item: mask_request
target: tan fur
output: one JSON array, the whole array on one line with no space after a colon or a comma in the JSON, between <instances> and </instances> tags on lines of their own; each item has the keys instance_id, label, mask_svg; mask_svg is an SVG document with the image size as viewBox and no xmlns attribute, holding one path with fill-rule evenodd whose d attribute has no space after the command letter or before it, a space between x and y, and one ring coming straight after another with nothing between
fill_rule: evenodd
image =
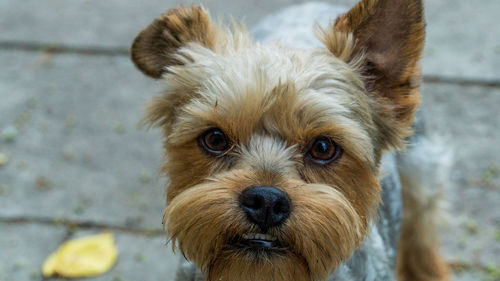
<instances>
[{"instance_id":1,"label":"tan fur","mask_svg":"<svg viewBox=\"0 0 500 281\"><path fill-rule=\"evenodd\" d=\"M318 35L327 48L307 51L289 49L276 45L261 45L252 41L243 27L235 25L232 31L213 25L205 11L197 7L171 9L139 34L132 47L132 58L137 67L149 76L163 79L166 84L165 92L148 105L145 123L162 127L165 138L166 159L163 170L170 180L166 195L168 205L163 219L173 246L205 272L207 281L249 281L262 280L285 281L294 280L303 281L324 280L357 249L368 232L368 224L374 219L380 199L378 176L381 154L391 148L399 148L410 131L410 126L419 100L418 85L420 74L417 64L423 45L423 21L420 1L381 1L365 0L341 18L329 30L319 30ZM251 254L233 249L229 243L234 236L258 231L256 226L248 221L238 203L238 197L244 188L258 185L274 186L287 193L291 201L291 215L284 225L268 230L286 244L287 250L270 256ZM309 162L304 156L308 145L319 136L328 136L343 149L342 157L333 163L323 166ZM212 157L199 146L198 137L211 128L221 128L233 145L224 155ZM378 39L370 35L377 26L389 32L392 23L385 23L383 9L402 27L396 36ZM380 52L386 41L392 53Z\"/></svg>"},{"instance_id":2,"label":"tan fur","mask_svg":"<svg viewBox=\"0 0 500 281\"><path fill-rule=\"evenodd\" d=\"M398 250L397 273L400 281L417 280L451 280L447 264L439 252L439 243L438 230L445 220L445 214L443 206L443 196L451 161L449 153L439 141L430 141L420 137L415 140L414 146L401 157L398 162L398 169L403 190L402 198L404 207L403 212L403 220Z\"/></svg>"},{"instance_id":3,"label":"tan fur","mask_svg":"<svg viewBox=\"0 0 500 281\"><path fill-rule=\"evenodd\" d=\"M450 280L450 275L447 263L440 255L436 219L438 215L437 204L438 198L431 198L427 197L423 194L418 194L418 188L407 181L402 181L403 188L403 198L404 210L403 221L398 248L398 256L396 272L400 281L446 281ZM410 188L416 188L412 192Z\"/></svg>"}]
</instances>

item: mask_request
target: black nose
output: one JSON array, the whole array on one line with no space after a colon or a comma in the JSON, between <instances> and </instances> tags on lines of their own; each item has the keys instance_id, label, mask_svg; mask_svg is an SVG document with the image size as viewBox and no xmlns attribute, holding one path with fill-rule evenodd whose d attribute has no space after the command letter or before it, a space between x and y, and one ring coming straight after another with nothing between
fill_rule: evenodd
<instances>
[{"instance_id":1,"label":"black nose","mask_svg":"<svg viewBox=\"0 0 500 281\"><path fill-rule=\"evenodd\" d=\"M249 220L257 225L265 232L269 228L280 225L289 217L290 211L290 200L287 194L278 188L266 186L254 186L246 189L241 193L240 198L241 207L246 213Z\"/></svg>"}]
</instances>

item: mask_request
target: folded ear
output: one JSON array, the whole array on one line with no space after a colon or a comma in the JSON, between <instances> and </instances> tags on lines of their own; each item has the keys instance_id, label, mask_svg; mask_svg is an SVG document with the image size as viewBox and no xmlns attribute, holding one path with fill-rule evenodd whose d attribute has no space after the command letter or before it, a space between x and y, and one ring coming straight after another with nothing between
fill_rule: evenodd
<instances>
[{"instance_id":1,"label":"folded ear","mask_svg":"<svg viewBox=\"0 0 500 281\"><path fill-rule=\"evenodd\" d=\"M142 72L151 77L159 79L165 71L166 67L176 65L183 64L173 56L178 49L192 42L198 43L210 49L214 48L216 29L212 24L208 13L201 7L192 6L191 8L181 7L171 9L155 20L136 37L131 48L131 57L133 62Z\"/></svg>"},{"instance_id":2,"label":"folded ear","mask_svg":"<svg viewBox=\"0 0 500 281\"><path fill-rule=\"evenodd\" d=\"M422 0L362 0L348 12L338 17L332 29L324 33L323 41L331 51L342 50L342 47L331 45L340 42L327 36L338 36L342 34L352 36L354 41L354 46L351 54L344 59L350 59L362 57L361 70L366 82L367 89L389 105L392 109L391 115L396 118L398 122L408 126L413 122L414 114L420 101L418 89L421 79L421 71L418 63L421 57L424 45L425 29Z\"/></svg>"}]
</instances>

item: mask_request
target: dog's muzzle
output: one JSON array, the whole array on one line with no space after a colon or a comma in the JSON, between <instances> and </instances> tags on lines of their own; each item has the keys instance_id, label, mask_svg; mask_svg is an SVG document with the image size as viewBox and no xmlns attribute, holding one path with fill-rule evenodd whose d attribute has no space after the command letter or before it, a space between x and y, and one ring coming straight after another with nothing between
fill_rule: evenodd
<instances>
[{"instance_id":1,"label":"dog's muzzle","mask_svg":"<svg viewBox=\"0 0 500 281\"><path fill-rule=\"evenodd\" d=\"M282 248L281 243L273 235L265 233L271 228L277 227L284 223L288 218L290 214L290 200L287 194L283 191L275 187L263 186L252 186L244 190L239 197L240 206L246 214L248 220L259 227L262 233L246 233L236 238L236 244L252 249L265 249Z\"/></svg>"},{"instance_id":2,"label":"dog's muzzle","mask_svg":"<svg viewBox=\"0 0 500 281\"><path fill-rule=\"evenodd\" d=\"M287 194L278 188L266 186L254 186L246 189L241 193L240 200L240 205L247 215L247 218L253 223L259 226L264 233L270 228L278 226L285 222L288 218L290 214L290 200Z\"/></svg>"}]
</instances>

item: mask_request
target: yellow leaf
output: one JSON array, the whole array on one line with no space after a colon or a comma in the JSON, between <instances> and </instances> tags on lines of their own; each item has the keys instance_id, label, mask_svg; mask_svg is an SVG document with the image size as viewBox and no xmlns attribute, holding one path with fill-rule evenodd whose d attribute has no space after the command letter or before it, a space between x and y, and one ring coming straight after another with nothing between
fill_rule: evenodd
<instances>
[{"instance_id":1,"label":"yellow leaf","mask_svg":"<svg viewBox=\"0 0 500 281\"><path fill-rule=\"evenodd\" d=\"M71 278L76 278L94 276L107 272L115 263L117 256L117 250L114 244L114 239L112 233L104 233L99 235L85 237L68 241L62 245L53 253L47 258L43 265L42 272L45 277L54 276L54 275Z\"/></svg>"}]
</instances>

